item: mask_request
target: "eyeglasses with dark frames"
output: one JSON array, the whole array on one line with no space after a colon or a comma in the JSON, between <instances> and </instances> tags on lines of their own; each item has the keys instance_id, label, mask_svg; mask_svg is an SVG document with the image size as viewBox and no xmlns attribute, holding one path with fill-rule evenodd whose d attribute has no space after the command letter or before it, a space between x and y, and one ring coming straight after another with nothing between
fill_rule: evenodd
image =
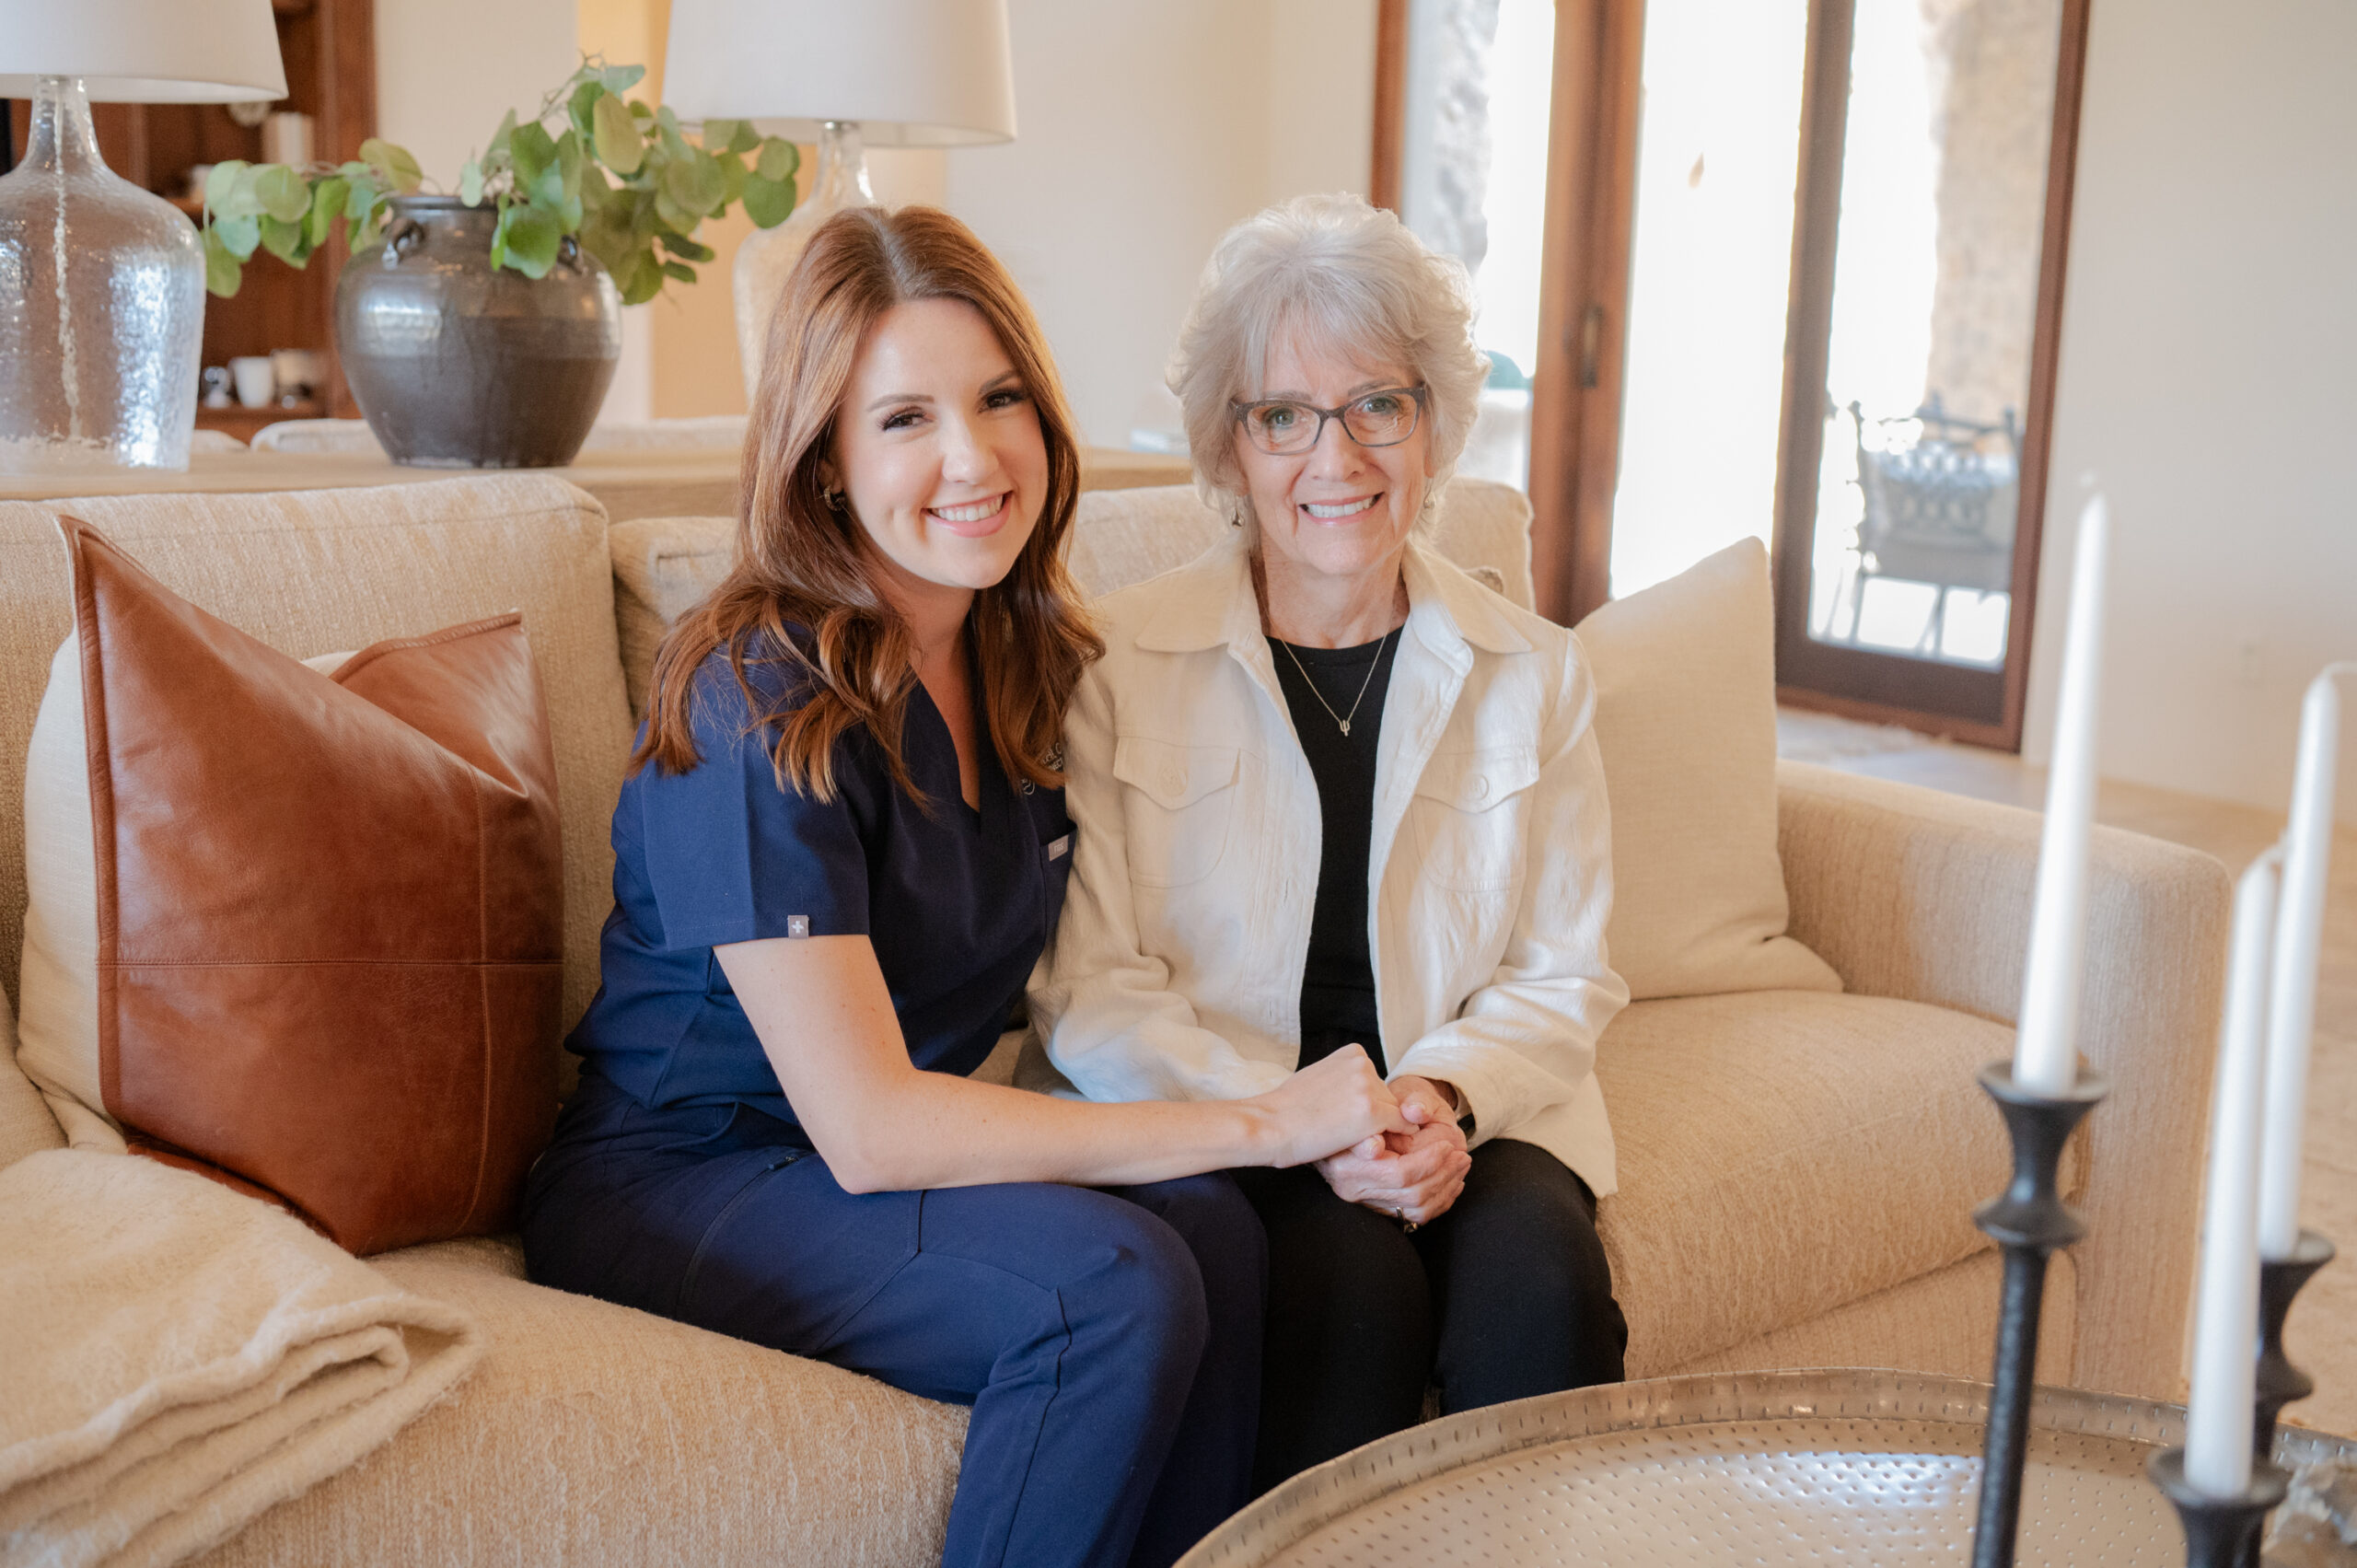
<instances>
[{"instance_id":1,"label":"eyeglasses with dark frames","mask_svg":"<svg viewBox=\"0 0 2357 1568\"><path fill-rule=\"evenodd\" d=\"M1364 393L1338 408L1319 408L1294 399L1270 399L1252 401L1231 401L1231 410L1256 447L1272 456L1300 455L1315 449L1329 420L1339 420L1353 440L1365 448L1396 446L1411 436L1419 425L1428 393L1422 386L1384 389Z\"/></svg>"}]
</instances>

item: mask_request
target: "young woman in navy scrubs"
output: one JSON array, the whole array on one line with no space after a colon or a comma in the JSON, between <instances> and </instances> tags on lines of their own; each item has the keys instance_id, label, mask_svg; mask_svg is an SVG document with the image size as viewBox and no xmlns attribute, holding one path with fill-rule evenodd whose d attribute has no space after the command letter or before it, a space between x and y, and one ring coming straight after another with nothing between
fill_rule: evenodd
<instances>
[{"instance_id":1,"label":"young woman in navy scrubs","mask_svg":"<svg viewBox=\"0 0 2357 1568\"><path fill-rule=\"evenodd\" d=\"M616 906L603 932L602 989L571 1038L584 1078L528 1191L525 1244L533 1278L844 1366L973 1410L943 1560L949 1565L1167 1564L1249 1495L1266 1243L1225 1167L1306 1164L1406 1122L1362 1052L1337 1053L1250 1101L1102 1105L1062 1101L975 1081L1059 918L1073 836L1055 768L1064 704L1097 644L1060 560L1079 488L1073 428L1038 327L1004 270L958 223L934 210L841 213L814 236L774 319L749 443L737 568L665 641L644 728L614 818Z\"/></svg>"}]
</instances>

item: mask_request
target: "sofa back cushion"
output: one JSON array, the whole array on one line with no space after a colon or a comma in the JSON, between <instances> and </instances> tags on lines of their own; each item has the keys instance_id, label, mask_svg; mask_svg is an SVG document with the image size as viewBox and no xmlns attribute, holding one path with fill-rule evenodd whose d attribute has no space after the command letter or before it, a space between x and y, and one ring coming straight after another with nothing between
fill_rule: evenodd
<instances>
[{"instance_id":1,"label":"sofa back cushion","mask_svg":"<svg viewBox=\"0 0 2357 1568\"><path fill-rule=\"evenodd\" d=\"M511 614L372 645L323 674L286 657L162 587L92 528L68 521L77 633L62 645L31 746L26 827L35 839L19 1059L82 1143L133 1148L283 1201L357 1253L510 1227L522 1180L554 1121L562 972L563 853L545 706L518 616Z\"/></svg>"},{"instance_id":2,"label":"sofa back cushion","mask_svg":"<svg viewBox=\"0 0 2357 1568\"><path fill-rule=\"evenodd\" d=\"M611 544L620 638L632 714L643 717L646 687L661 637L675 620L718 583L734 558L735 520L722 516L636 518L612 527ZM1085 595L1096 598L1187 563L1211 546L1229 526L1187 485L1086 492L1081 495L1068 548L1068 562ZM1432 540L1442 553L1525 609L1533 605L1528 502L1520 491L1493 482L1459 478L1449 482Z\"/></svg>"},{"instance_id":3,"label":"sofa back cushion","mask_svg":"<svg viewBox=\"0 0 2357 1568\"><path fill-rule=\"evenodd\" d=\"M564 840L564 1019L569 1026L596 991L599 929L611 903L610 822L631 738L615 627L605 515L594 499L551 475L502 474L389 487L231 494L155 494L0 505L0 979L15 996L26 894L21 799L25 752L54 651L72 627L66 565L55 518L63 512L88 520L166 587L279 651L299 658L520 610L548 709Z\"/></svg>"}]
</instances>

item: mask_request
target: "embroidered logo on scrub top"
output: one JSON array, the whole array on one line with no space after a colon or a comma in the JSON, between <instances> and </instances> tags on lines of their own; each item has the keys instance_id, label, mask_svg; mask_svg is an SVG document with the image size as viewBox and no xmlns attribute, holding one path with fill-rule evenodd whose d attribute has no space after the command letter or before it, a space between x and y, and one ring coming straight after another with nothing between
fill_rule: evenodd
<instances>
[{"instance_id":1,"label":"embroidered logo on scrub top","mask_svg":"<svg viewBox=\"0 0 2357 1568\"><path fill-rule=\"evenodd\" d=\"M807 938L810 936L810 923L808 916L796 914L788 917L786 935L789 939Z\"/></svg>"},{"instance_id":2,"label":"embroidered logo on scrub top","mask_svg":"<svg viewBox=\"0 0 2357 1568\"><path fill-rule=\"evenodd\" d=\"M1051 862L1061 858L1068 853L1072 846L1072 836L1069 832L1050 842L1047 851L1047 859Z\"/></svg>"}]
</instances>

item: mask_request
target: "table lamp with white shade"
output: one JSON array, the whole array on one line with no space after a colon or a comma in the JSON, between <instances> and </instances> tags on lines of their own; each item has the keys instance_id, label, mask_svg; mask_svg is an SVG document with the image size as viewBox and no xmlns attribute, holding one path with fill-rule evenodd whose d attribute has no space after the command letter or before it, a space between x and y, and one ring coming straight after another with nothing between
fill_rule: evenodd
<instances>
[{"instance_id":1,"label":"table lamp with white shade","mask_svg":"<svg viewBox=\"0 0 2357 1568\"><path fill-rule=\"evenodd\" d=\"M0 472L123 467L185 469L195 418L204 305L203 253L193 223L169 203L112 174L98 152L90 102L243 102L283 99L287 92L271 0L0 0L0 96L31 99L31 125L23 159L0 182Z\"/></svg>"},{"instance_id":2,"label":"table lamp with white shade","mask_svg":"<svg viewBox=\"0 0 2357 1568\"><path fill-rule=\"evenodd\" d=\"M737 251L732 280L740 356L749 400L758 379L769 316L792 267L819 225L844 207L875 203L865 163L865 146L943 147L1006 142L1016 134L1005 0L672 0L665 67L664 99L683 121L749 120L765 134L817 144L819 166L786 222L749 235Z\"/></svg>"}]
</instances>

